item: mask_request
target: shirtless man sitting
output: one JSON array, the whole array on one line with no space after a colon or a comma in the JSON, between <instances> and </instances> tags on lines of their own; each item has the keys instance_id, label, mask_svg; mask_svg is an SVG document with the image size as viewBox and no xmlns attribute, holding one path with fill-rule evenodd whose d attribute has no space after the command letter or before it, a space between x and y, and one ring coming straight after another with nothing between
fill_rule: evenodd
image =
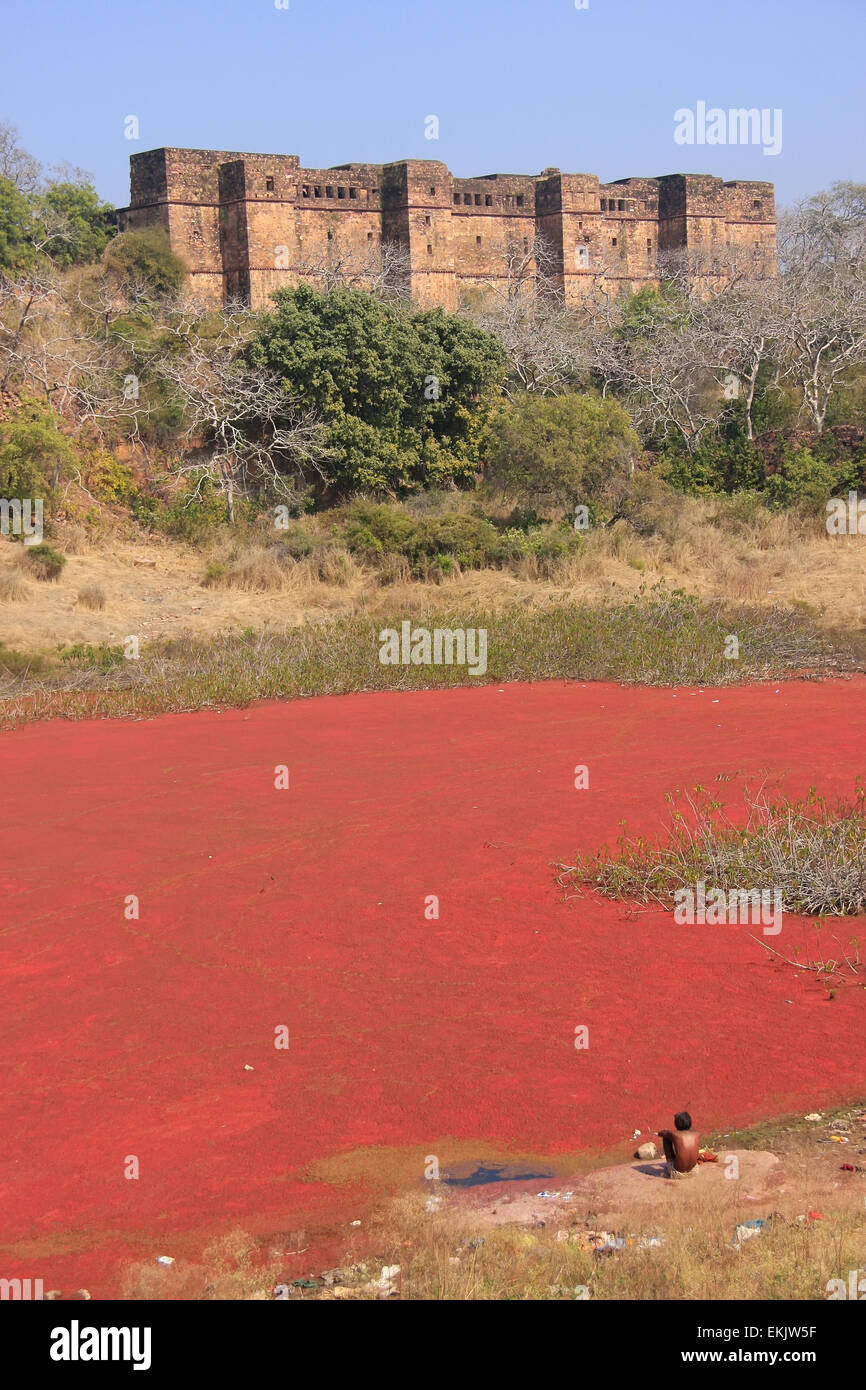
<instances>
[{"instance_id":1,"label":"shirtless man sitting","mask_svg":"<svg viewBox=\"0 0 866 1390\"><path fill-rule=\"evenodd\" d=\"M699 1135L691 1129L692 1121L688 1112L680 1112L674 1116L675 1131L666 1130L658 1131L658 1137L662 1138L667 1166L667 1176L673 1179L684 1178L690 1175L698 1165Z\"/></svg>"}]
</instances>

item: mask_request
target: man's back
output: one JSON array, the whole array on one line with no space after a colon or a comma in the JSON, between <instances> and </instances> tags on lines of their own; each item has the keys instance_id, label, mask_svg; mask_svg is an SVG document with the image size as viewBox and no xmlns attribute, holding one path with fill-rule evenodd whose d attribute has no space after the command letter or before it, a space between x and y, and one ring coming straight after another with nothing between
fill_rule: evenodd
<instances>
[{"instance_id":1,"label":"man's back","mask_svg":"<svg viewBox=\"0 0 866 1390\"><path fill-rule=\"evenodd\" d=\"M700 1136L692 1130L686 1131L675 1131L670 1134L674 1150L674 1163L678 1172L689 1172L695 1167L698 1161L698 1153L700 1145Z\"/></svg>"}]
</instances>

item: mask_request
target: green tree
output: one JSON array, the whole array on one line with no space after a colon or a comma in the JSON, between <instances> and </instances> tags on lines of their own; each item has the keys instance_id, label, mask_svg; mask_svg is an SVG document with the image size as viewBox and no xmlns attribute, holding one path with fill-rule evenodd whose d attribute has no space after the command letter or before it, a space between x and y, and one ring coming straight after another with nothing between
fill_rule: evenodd
<instances>
[{"instance_id":1,"label":"green tree","mask_svg":"<svg viewBox=\"0 0 866 1390\"><path fill-rule=\"evenodd\" d=\"M60 233L46 244L45 251L58 266L65 267L93 262L101 256L113 233L113 207L101 201L95 189L87 183L57 182L49 185L40 200L46 214L46 226L59 225Z\"/></svg>"},{"instance_id":2,"label":"green tree","mask_svg":"<svg viewBox=\"0 0 866 1390\"><path fill-rule=\"evenodd\" d=\"M487 479L504 491L523 499L544 498L563 506L615 501L631 474L640 452L640 442L623 407L615 399L573 394L543 397L530 393L499 413L491 427Z\"/></svg>"},{"instance_id":3,"label":"green tree","mask_svg":"<svg viewBox=\"0 0 866 1390\"><path fill-rule=\"evenodd\" d=\"M0 272L18 274L30 268L36 256L33 244L33 201L22 193L10 179L0 178Z\"/></svg>"},{"instance_id":4,"label":"green tree","mask_svg":"<svg viewBox=\"0 0 866 1390\"><path fill-rule=\"evenodd\" d=\"M8 420L0 424L0 498L44 498L59 480L68 465L75 463L75 449L69 438L60 431L58 418L34 400L25 400L18 411Z\"/></svg>"},{"instance_id":5,"label":"green tree","mask_svg":"<svg viewBox=\"0 0 866 1390\"><path fill-rule=\"evenodd\" d=\"M360 488L394 493L432 484L447 484L470 479L480 460L481 428L504 372L504 355L498 343L469 322L438 310L413 311L354 289L337 289L326 295L303 285L274 294L276 311L265 316L247 355L252 367L276 373L286 390L325 421L330 452L328 474L341 491Z\"/></svg>"}]
</instances>

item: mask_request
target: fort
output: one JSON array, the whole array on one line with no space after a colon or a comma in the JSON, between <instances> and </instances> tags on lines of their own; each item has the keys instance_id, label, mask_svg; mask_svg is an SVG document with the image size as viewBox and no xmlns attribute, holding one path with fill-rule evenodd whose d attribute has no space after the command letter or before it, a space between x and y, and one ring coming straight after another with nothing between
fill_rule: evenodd
<instances>
[{"instance_id":1,"label":"fort","mask_svg":"<svg viewBox=\"0 0 866 1390\"><path fill-rule=\"evenodd\" d=\"M121 211L120 229L160 226L188 268L193 293L214 306L236 298L261 308L276 289L297 283L307 268L339 255L372 256L388 243L400 246L410 293L422 304L456 309L466 291L506 280L509 257L545 244L551 275L568 302L577 303L599 276L613 288L638 289L657 280L660 255L677 249L718 258L730 247L755 257L756 273L774 273L776 252L774 192L771 182L727 181L708 175L671 174L653 178L627 178L602 184L596 176L547 168L538 176L495 174L460 179L438 160L409 160L385 164L347 164L325 169L302 169L298 156L162 148L131 156L130 206Z\"/></svg>"}]
</instances>

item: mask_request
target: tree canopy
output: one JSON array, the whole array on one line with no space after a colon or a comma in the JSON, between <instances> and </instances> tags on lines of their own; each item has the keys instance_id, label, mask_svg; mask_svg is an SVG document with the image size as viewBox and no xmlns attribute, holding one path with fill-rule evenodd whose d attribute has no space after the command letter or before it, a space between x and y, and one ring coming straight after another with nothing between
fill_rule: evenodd
<instances>
[{"instance_id":1,"label":"tree canopy","mask_svg":"<svg viewBox=\"0 0 866 1390\"><path fill-rule=\"evenodd\" d=\"M303 285L274 294L275 312L264 315L247 357L253 367L275 372L288 393L315 411L327 424L330 478L340 490L363 489L399 492L426 485L454 484L470 478L479 465L481 429L504 373L504 352L497 341L463 318L435 310L413 311L354 289L337 289L327 295Z\"/></svg>"}]
</instances>

